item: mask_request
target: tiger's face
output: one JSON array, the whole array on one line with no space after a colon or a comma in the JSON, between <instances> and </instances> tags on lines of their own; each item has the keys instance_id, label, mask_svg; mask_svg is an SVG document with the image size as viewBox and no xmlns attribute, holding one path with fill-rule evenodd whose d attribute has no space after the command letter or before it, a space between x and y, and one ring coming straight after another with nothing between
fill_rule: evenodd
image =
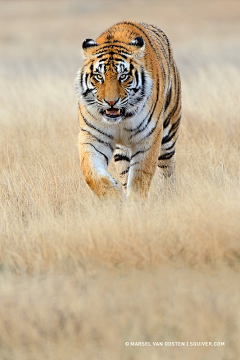
<instances>
[{"instance_id":1,"label":"tiger's face","mask_svg":"<svg viewBox=\"0 0 240 360\"><path fill-rule=\"evenodd\" d=\"M103 43L99 45L93 40L88 39L83 42L83 52L85 59L82 69L80 69L76 82L77 90L89 112L96 117L100 116L105 122L118 123L124 119L137 113L141 108L141 104L146 95L150 96L151 81L143 66L141 59L144 55L145 45L141 37L137 37L128 44L123 44L117 41L110 44Z\"/></svg>"}]
</instances>

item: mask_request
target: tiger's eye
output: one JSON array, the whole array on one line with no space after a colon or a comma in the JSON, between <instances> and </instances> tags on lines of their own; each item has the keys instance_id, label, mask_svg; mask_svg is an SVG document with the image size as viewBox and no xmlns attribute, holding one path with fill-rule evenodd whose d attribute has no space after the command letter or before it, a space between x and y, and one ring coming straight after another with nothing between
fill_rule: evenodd
<instances>
[{"instance_id":1,"label":"tiger's eye","mask_svg":"<svg viewBox=\"0 0 240 360\"><path fill-rule=\"evenodd\" d=\"M128 75L127 74L123 74L119 77L120 81L121 79L122 81L127 79L128 77Z\"/></svg>"},{"instance_id":2,"label":"tiger's eye","mask_svg":"<svg viewBox=\"0 0 240 360\"><path fill-rule=\"evenodd\" d=\"M103 81L103 76L99 74L96 74L95 77L96 79L101 81L102 79Z\"/></svg>"}]
</instances>

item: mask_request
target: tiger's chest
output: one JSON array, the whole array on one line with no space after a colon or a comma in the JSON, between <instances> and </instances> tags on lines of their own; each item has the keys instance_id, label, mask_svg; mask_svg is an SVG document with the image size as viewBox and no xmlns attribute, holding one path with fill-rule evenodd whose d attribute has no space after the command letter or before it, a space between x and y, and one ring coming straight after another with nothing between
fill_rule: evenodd
<instances>
[{"instance_id":1,"label":"tiger's chest","mask_svg":"<svg viewBox=\"0 0 240 360\"><path fill-rule=\"evenodd\" d=\"M146 107L141 114L137 114L131 117L125 119L119 124L113 125L113 135L115 143L128 147L133 146L140 142L143 142L145 138L147 142L148 134L151 132L153 127L156 122L154 118L155 116L150 117L148 109Z\"/></svg>"}]
</instances>

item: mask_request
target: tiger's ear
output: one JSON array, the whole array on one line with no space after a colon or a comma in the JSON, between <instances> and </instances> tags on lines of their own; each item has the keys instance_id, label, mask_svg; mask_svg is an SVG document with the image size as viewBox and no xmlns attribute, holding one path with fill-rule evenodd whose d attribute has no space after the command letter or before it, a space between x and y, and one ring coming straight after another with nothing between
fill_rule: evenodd
<instances>
[{"instance_id":1,"label":"tiger's ear","mask_svg":"<svg viewBox=\"0 0 240 360\"><path fill-rule=\"evenodd\" d=\"M134 54L136 58L140 58L144 56L145 52L145 44L143 38L140 36L139 36L135 38L128 44L134 46L135 50L134 48L133 54Z\"/></svg>"},{"instance_id":2,"label":"tiger's ear","mask_svg":"<svg viewBox=\"0 0 240 360\"><path fill-rule=\"evenodd\" d=\"M82 50L83 58L86 59L91 55L90 51L89 50L93 47L98 46L98 44L92 39L85 39L82 44Z\"/></svg>"}]
</instances>

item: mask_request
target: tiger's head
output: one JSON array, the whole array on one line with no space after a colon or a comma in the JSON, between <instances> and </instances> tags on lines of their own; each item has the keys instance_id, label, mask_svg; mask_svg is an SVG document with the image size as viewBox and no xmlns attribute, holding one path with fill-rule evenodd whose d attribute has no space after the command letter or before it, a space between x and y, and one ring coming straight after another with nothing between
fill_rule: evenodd
<instances>
[{"instance_id":1,"label":"tiger's head","mask_svg":"<svg viewBox=\"0 0 240 360\"><path fill-rule=\"evenodd\" d=\"M83 42L82 47L84 62L78 73L76 80L76 86L77 92L86 108L94 117L101 118L107 122L118 123L124 119L140 112L146 100L150 95L152 86L152 81L144 66L145 44L142 37L138 36L131 40L128 44L117 40L108 41L100 44L91 39L87 39Z\"/></svg>"}]
</instances>

